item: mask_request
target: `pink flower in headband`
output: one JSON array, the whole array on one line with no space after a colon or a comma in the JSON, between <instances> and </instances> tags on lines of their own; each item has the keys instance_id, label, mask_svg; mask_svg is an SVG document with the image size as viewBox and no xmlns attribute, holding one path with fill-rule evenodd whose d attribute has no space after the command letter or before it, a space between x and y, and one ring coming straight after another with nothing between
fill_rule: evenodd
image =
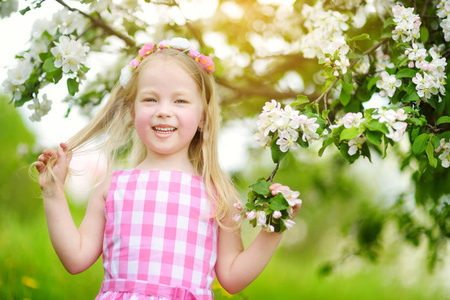
<instances>
[{"instance_id":1,"label":"pink flower in headband","mask_svg":"<svg viewBox=\"0 0 450 300\"><path fill-rule=\"evenodd\" d=\"M170 48L178 50L184 52L200 64L207 72L212 73L215 69L213 60L209 57L200 53L196 50L191 48L191 44L188 40L184 38L177 37L170 40L163 40L157 44L153 43L148 43L143 46L139 51L139 56L133 59L128 66L124 67L121 72L120 81L121 85L125 87L129 81L131 77L131 71L137 68L140 64L144 58L151 54L163 49Z\"/></svg>"},{"instance_id":2,"label":"pink flower in headband","mask_svg":"<svg viewBox=\"0 0 450 300\"><path fill-rule=\"evenodd\" d=\"M190 49L188 53L188 54L191 58L195 59L200 56L200 53L198 51L194 49Z\"/></svg>"},{"instance_id":3,"label":"pink flower in headband","mask_svg":"<svg viewBox=\"0 0 450 300\"><path fill-rule=\"evenodd\" d=\"M145 57L154 52L154 49L155 43L146 43L139 51L139 57Z\"/></svg>"},{"instance_id":4,"label":"pink flower in headband","mask_svg":"<svg viewBox=\"0 0 450 300\"><path fill-rule=\"evenodd\" d=\"M200 54L199 59L199 63L203 66L205 70L209 72L213 72L215 69L214 62L213 62L211 57Z\"/></svg>"},{"instance_id":5,"label":"pink flower in headband","mask_svg":"<svg viewBox=\"0 0 450 300\"><path fill-rule=\"evenodd\" d=\"M164 40L159 43L158 44L158 49L164 49L169 47L169 40Z\"/></svg>"},{"instance_id":6,"label":"pink flower in headband","mask_svg":"<svg viewBox=\"0 0 450 300\"><path fill-rule=\"evenodd\" d=\"M137 58L133 59L130 63L130 66L131 68L136 69L139 65L140 64L140 60Z\"/></svg>"}]
</instances>

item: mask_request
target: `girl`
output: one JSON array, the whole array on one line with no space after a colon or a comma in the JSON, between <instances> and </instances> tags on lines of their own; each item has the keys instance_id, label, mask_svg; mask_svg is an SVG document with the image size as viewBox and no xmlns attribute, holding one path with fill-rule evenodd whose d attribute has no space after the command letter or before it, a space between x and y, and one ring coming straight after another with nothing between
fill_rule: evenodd
<instances>
[{"instance_id":1,"label":"girl","mask_svg":"<svg viewBox=\"0 0 450 300\"><path fill-rule=\"evenodd\" d=\"M211 59L190 48L189 41L176 38L157 44L146 44L139 52L139 56L123 69L120 80L121 84L116 87L106 105L93 120L67 143L61 143L57 150L45 149L35 165L39 173L39 183L43 192L44 206L51 242L64 267L73 275L86 270L103 254L105 277L97 299L213 299L211 286L216 274L221 286L230 293L237 293L250 284L266 267L283 235L261 231L249 247L244 250L239 230L232 218L235 213L230 203L238 202L238 194L229 179L219 166L217 154L217 140L219 125L219 112L212 73L214 66ZM110 172L92 192L83 221L78 230L72 219L63 189L72 153L96 139L105 139L105 151L112 154L108 165L112 164L118 152L131 144L131 155L136 163L133 169ZM271 188L273 195L284 187L275 183Z\"/></svg>"}]
</instances>

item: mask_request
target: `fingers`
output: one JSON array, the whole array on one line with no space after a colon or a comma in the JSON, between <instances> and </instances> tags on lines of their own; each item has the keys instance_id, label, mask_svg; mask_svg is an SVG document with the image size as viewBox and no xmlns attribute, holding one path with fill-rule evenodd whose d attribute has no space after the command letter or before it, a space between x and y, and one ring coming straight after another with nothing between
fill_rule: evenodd
<instances>
[{"instance_id":1,"label":"fingers","mask_svg":"<svg viewBox=\"0 0 450 300\"><path fill-rule=\"evenodd\" d=\"M278 183L276 183L272 184L269 188L270 191L271 189L271 194L274 196L278 194L284 187L282 184Z\"/></svg>"},{"instance_id":2,"label":"fingers","mask_svg":"<svg viewBox=\"0 0 450 300\"><path fill-rule=\"evenodd\" d=\"M49 162L53 160L57 160L57 163L66 164L64 165L69 165L71 160L71 155L67 155L67 150L68 152L69 145L65 143L61 143L59 147L55 150L56 149L47 149L43 150L41 155L38 158L38 162L36 163L36 167L38 170L40 172L44 170Z\"/></svg>"}]
</instances>

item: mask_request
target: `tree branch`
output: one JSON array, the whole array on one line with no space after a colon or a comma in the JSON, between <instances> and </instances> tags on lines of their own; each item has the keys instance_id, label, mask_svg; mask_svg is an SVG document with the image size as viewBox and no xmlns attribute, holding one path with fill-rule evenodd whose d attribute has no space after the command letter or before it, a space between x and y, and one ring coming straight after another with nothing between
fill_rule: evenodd
<instances>
[{"instance_id":1,"label":"tree branch","mask_svg":"<svg viewBox=\"0 0 450 300\"><path fill-rule=\"evenodd\" d=\"M314 102L317 103L322 99L325 97L329 96L328 95L337 83L339 81L339 77L336 77L334 81L332 83L323 94L318 97ZM383 44L389 40L390 40L390 38L386 38L381 41L377 43L373 46L364 52L363 55L366 55L371 53L381 46ZM355 58L352 62L348 68L348 69L352 69L360 59L361 58Z\"/></svg>"},{"instance_id":2,"label":"tree branch","mask_svg":"<svg viewBox=\"0 0 450 300\"><path fill-rule=\"evenodd\" d=\"M109 26L102 20L100 16L98 18L94 18L94 17L78 9L74 8L71 7L64 2L64 0L55 0L59 3L64 7L71 11L75 11L79 13L90 20L92 22L94 26L102 28L105 32L105 33L116 36L121 39L130 47L134 47L136 46L136 42L130 37L119 32L115 30Z\"/></svg>"},{"instance_id":3,"label":"tree branch","mask_svg":"<svg viewBox=\"0 0 450 300\"><path fill-rule=\"evenodd\" d=\"M293 98L297 97L297 93L293 91L285 92L279 92L275 90L262 85L257 86L241 87L235 85L223 78L216 78L216 83L222 86L234 91L240 95L247 96L249 95L254 96L260 96L275 99L284 98ZM228 104L234 101L230 99L231 100L222 101L223 104Z\"/></svg>"}]
</instances>

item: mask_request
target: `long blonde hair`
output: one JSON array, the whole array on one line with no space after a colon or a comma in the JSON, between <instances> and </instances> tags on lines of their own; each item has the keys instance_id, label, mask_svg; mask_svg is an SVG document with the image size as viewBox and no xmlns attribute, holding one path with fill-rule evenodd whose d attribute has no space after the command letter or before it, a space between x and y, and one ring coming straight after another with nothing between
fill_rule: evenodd
<instances>
[{"instance_id":1,"label":"long blonde hair","mask_svg":"<svg viewBox=\"0 0 450 300\"><path fill-rule=\"evenodd\" d=\"M133 125L134 104L137 93L137 80L142 69L154 60L164 58L174 59L195 81L201 93L204 116L204 123L201 132L197 132L192 141L188 150L189 158L197 173L202 175L208 196L215 211L212 215L222 227L225 227L221 221L230 209L233 202L239 201L239 196L229 177L220 167L218 159L218 150L217 145L220 123L219 106L215 91L215 82L213 76L204 70L200 65L187 55L177 50L171 49L164 49L148 56L143 60L137 69L133 71L132 77L125 88L118 84L113 90L107 103L91 121L67 142L69 146L68 151L74 153L80 150L91 142L99 139L104 141L102 149L108 156L108 170L111 171L113 165L122 151L131 151L131 166L136 166L146 158L147 148L137 135Z\"/></svg>"}]
</instances>

